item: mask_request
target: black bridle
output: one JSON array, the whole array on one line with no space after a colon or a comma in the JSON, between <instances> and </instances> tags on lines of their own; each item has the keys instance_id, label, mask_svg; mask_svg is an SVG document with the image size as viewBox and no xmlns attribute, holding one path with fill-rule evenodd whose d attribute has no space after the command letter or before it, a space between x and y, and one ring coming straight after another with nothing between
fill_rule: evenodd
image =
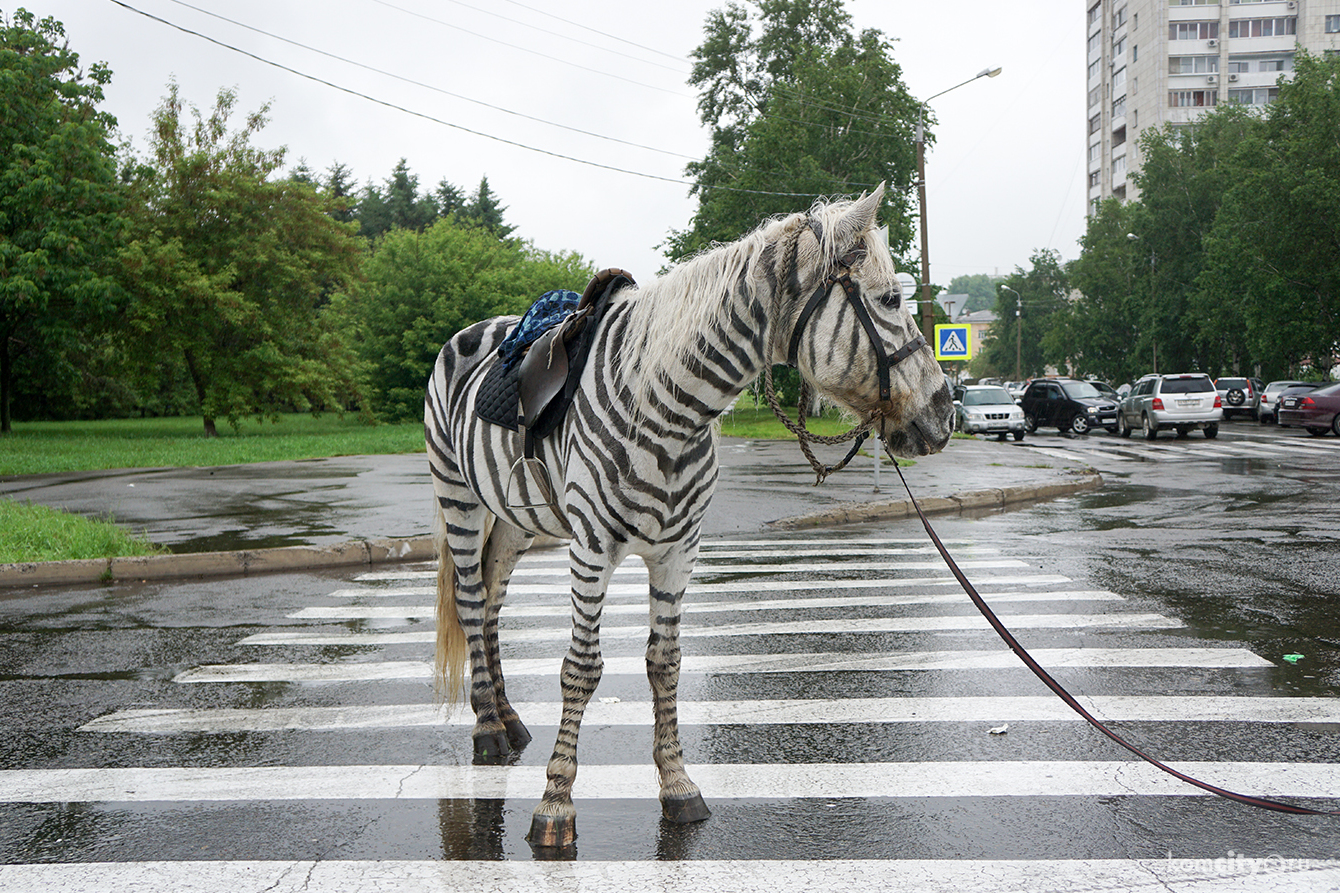
<instances>
[{"instance_id":1,"label":"black bridle","mask_svg":"<svg viewBox=\"0 0 1340 893\"><path fill-rule=\"evenodd\" d=\"M825 436L812 433L805 426L803 408L809 399L809 384L802 375L799 404L802 409L798 421L792 421L781 407L773 387L771 363L764 368L765 389L769 404L777 417L787 429L797 436L802 451L816 472L816 485L822 482L828 475L845 467L857 454L881 415L878 411L872 413L859 425L840 435ZM854 310L874 349L878 372L881 402L889 402L891 398L891 368L927 345L925 338L920 334L891 354L887 353L871 317L860 296L858 286L852 281L849 271L844 269L843 273L828 275L810 297L798 318L793 330L788 349L788 366L797 367L799 345L806 325L835 285L841 285L847 300ZM836 465L826 466L816 458L808 445L812 442L831 444L843 443L849 440L855 440L845 457Z\"/></svg>"},{"instance_id":2,"label":"black bridle","mask_svg":"<svg viewBox=\"0 0 1340 893\"><path fill-rule=\"evenodd\" d=\"M849 272L844 271L841 275L830 274L816 289L809 299L798 318L792 333L788 350L788 365L798 367L798 350L804 330L810 318L824 301L835 285L841 285L846 299L851 306L872 344L875 354L879 379L880 400L887 403L891 398L891 368L928 344L925 338L921 333L891 354L886 353L883 342Z\"/></svg>"}]
</instances>

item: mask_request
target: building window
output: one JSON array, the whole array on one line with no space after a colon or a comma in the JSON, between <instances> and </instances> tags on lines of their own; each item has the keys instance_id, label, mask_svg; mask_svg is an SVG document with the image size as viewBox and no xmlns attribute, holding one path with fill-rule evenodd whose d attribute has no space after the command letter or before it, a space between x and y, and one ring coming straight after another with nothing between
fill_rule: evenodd
<instances>
[{"instance_id":1,"label":"building window","mask_svg":"<svg viewBox=\"0 0 1340 893\"><path fill-rule=\"evenodd\" d=\"M1217 90L1186 90L1182 91L1169 91L1169 107L1208 107L1217 105Z\"/></svg>"},{"instance_id":2,"label":"building window","mask_svg":"<svg viewBox=\"0 0 1340 893\"><path fill-rule=\"evenodd\" d=\"M1089 36L1087 47L1087 51L1089 55L1093 54L1100 48L1102 35L1101 32L1096 32Z\"/></svg>"},{"instance_id":3,"label":"building window","mask_svg":"<svg viewBox=\"0 0 1340 893\"><path fill-rule=\"evenodd\" d=\"M1200 22L1175 22L1169 24L1169 40L1201 40L1218 38L1219 21L1202 21Z\"/></svg>"},{"instance_id":4,"label":"building window","mask_svg":"<svg viewBox=\"0 0 1340 893\"><path fill-rule=\"evenodd\" d=\"M1101 101L1102 93L1102 87L1099 85L1090 90L1088 96L1088 107L1091 108L1096 105Z\"/></svg>"},{"instance_id":5,"label":"building window","mask_svg":"<svg viewBox=\"0 0 1340 893\"><path fill-rule=\"evenodd\" d=\"M1214 73L1218 72L1219 57L1215 55L1202 55L1200 56L1177 56L1169 57L1169 73L1173 75Z\"/></svg>"},{"instance_id":6,"label":"building window","mask_svg":"<svg viewBox=\"0 0 1340 893\"><path fill-rule=\"evenodd\" d=\"M1296 34L1297 17L1234 20L1229 22L1229 38L1237 38L1283 36Z\"/></svg>"},{"instance_id":7,"label":"building window","mask_svg":"<svg viewBox=\"0 0 1340 893\"><path fill-rule=\"evenodd\" d=\"M1125 95L1114 101L1112 109L1112 116L1114 119L1122 117L1126 114L1126 98Z\"/></svg>"},{"instance_id":8,"label":"building window","mask_svg":"<svg viewBox=\"0 0 1340 893\"><path fill-rule=\"evenodd\" d=\"M1098 21L1101 16L1101 3L1098 3L1088 10L1088 24L1091 25L1095 22Z\"/></svg>"},{"instance_id":9,"label":"building window","mask_svg":"<svg viewBox=\"0 0 1340 893\"><path fill-rule=\"evenodd\" d=\"M1132 45L1131 52L1131 61L1133 62L1138 61L1138 45Z\"/></svg>"},{"instance_id":10,"label":"building window","mask_svg":"<svg viewBox=\"0 0 1340 893\"><path fill-rule=\"evenodd\" d=\"M1340 33L1340 15L1325 15L1325 25L1324 29L1326 33Z\"/></svg>"},{"instance_id":11,"label":"building window","mask_svg":"<svg viewBox=\"0 0 1340 893\"><path fill-rule=\"evenodd\" d=\"M1232 89L1228 91L1227 98L1229 102L1247 105L1265 105L1276 100L1279 92L1278 87L1264 87L1266 88Z\"/></svg>"},{"instance_id":12,"label":"building window","mask_svg":"<svg viewBox=\"0 0 1340 893\"><path fill-rule=\"evenodd\" d=\"M1115 30L1125 23L1127 16L1127 7L1124 6L1113 14L1113 29Z\"/></svg>"},{"instance_id":13,"label":"building window","mask_svg":"<svg viewBox=\"0 0 1340 893\"><path fill-rule=\"evenodd\" d=\"M1123 200L1126 198L1126 187L1124 184L1114 188L1112 192L1113 196L1118 199Z\"/></svg>"},{"instance_id":14,"label":"building window","mask_svg":"<svg viewBox=\"0 0 1340 893\"><path fill-rule=\"evenodd\" d=\"M1132 14L1131 23L1131 31L1138 29L1138 13Z\"/></svg>"},{"instance_id":15,"label":"building window","mask_svg":"<svg viewBox=\"0 0 1340 893\"><path fill-rule=\"evenodd\" d=\"M1123 126L1113 132L1112 141L1112 146L1114 150L1117 147L1124 144L1126 140L1126 127Z\"/></svg>"},{"instance_id":16,"label":"building window","mask_svg":"<svg viewBox=\"0 0 1340 893\"><path fill-rule=\"evenodd\" d=\"M1094 171L1089 174L1089 187L1092 188L1099 186L1100 184L1101 171Z\"/></svg>"},{"instance_id":17,"label":"building window","mask_svg":"<svg viewBox=\"0 0 1340 893\"><path fill-rule=\"evenodd\" d=\"M1088 153L1088 161L1091 163L1099 159L1101 155L1101 144L1096 143L1089 146Z\"/></svg>"},{"instance_id":18,"label":"building window","mask_svg":"<svg viewBox=\"0 0 1340 893\"><path fill-rule=\"evenodd\" d=\"M1113 43L1113 57L1118 56L1125 52L1126 44L1126 38L1123 37Z\"/></svg>"},{"instance_id":19,"label":"building window","mask_svg":"<svg viewBox=\"0 0 1340 893\"><path fill-rule=\"evenodd\" d=\"M1112 178L1114 182L1125 180L1127 164L1127 157L1123 155L1113 160L1112 171Z\"/></svg>"},{"instance_id":20,"label":"building window","mask_svg":"<svg viewBox=\"0 0 1340 893\"><path fill-rule=\"evenodd\" d=\"M1125 66L1112 74L1111 89L1115 93L1125 85L1127 73Z\"/></svg>"},{"instance_id":21,"label":"building window","mask_svg":"<svg viewBox=\"0 0 1340 893\"><path fill-rule=\"evenodd\" d=\"M1092 134L1098 132L1101 128L1101 114L1093 116L1090 120L1089 133Z\"/></svg>"},{"instance_id":22,"label":"building window","mask_svg":"<svg viewBox=\"0 0 1340 893\"><path fill-rule=\"evenodd\" d=\"M1088 65L1088 79L1091 81L1099 75L1101 60L1095 60Z\"/></svg>"}]
</instances>

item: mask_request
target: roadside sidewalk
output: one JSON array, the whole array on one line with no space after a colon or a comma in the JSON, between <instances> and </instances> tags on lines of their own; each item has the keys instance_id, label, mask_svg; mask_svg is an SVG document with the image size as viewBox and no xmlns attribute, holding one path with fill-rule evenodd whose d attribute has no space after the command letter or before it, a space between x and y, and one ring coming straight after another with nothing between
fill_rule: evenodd
<instances>
[{"instance_id":1,"label":"roadside sidewalk","mask_svg":"<svg viewBox=\"0 0 1340 893\"><path fill-rule=\"evenodd\" d=\"M144 469L18 477L0 480L0 495L91 516L108 517L172 549L175 554L142 558L0 565L0 588L246 574L431 558L431 491L424 454L388 456L363 456L214 468ZM723 437L719 487L704 522L704 537L752 534L896 519L916 514L891 464L885 459L877 476L870 448L846 469L815 488L814 475L795 441L748 441ZM1037 455L1028 443L954 439L941 454L920 458L903 473L927 514L988 510L1095 489L1103 482L1091 468ZM834 462L842 455L837 447L832 457L820 452L819 459Z\"/></svg>"}]
</instances>

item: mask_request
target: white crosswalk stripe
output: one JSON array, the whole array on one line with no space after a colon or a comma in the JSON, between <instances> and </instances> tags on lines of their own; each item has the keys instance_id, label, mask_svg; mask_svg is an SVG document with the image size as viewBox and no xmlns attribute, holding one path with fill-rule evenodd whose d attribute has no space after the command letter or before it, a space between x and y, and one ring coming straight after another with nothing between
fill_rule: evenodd
<instances>
[{"instance_id":1,"label":"white crosswalk stripe","mask_svg":"<svg viewBox=\"0 0 1340 893\"><path fill-rule=\"evenodd\" d=\"M1036 681L993 633L921 540L808 536L802 540L713 540L687 594L679 721L693 752L689 770L718 815L692 833L738 835L754 804L812 804L848 821L872 809L903 817L957 803L934 817L950 836L973 833L977 804L1046 811L1099 809L1109 801L1131 801L1155 811L1203 802L1208 795L1118 751ZM550 550L524 559L500 622L509 694L537 739L515 766L472 765L469 709L444 710L432 698L429 568L408 566L354 576L319 597L281 609L285 623L236 632L229 661L179 668L160 703L125 703L70 729L91 752L130 745L156 755L152 764L14 766L0 770L0 803L37 811L95 804L100 811L259 810L274 817L335 803L340 812L364 809L366 826L420 821L416 803L448 815L459 805L468 822L430 830L445 836L502 832L476 825L491 803L525 817L545 786L545 751L561 710L555 681L569 634L565 553ZM296 847L291 858L252 858L240 843L209 860L178 850L163 859L145 842L131 859L40 859L0 866L0 889L218 891L442 891L534 889L588 893L669 889L802 891L852 888L939 890L1018 890L1079 889L1247 891L1267 877L1296 889L1325 889L1340 883L1340 867L1325 858L1291 864L1224 862L1223 848L1136 859L1109 846L1109 858L954 858L845 858L846 852L766 859L678 857L660 860L606 852L600 859L558 865L491 850L437 861L402 855L391 834L368 846L388 855L313 858L309 848ZM1340 722L1340 700L1279 694L1268 682L1277 665L1248 649L1197 638L1181 619L1055 573L1002 545L957 541L951 547L1007 625L1028 639L1032 655L1061 678L1081 681L1080 702L1106 722L1158 731L1199 726L1209 741L1269 728L1275 736L1325 735ZM649 753L614 751L630 733L646 745L653 716L645 682L646 571L630 561L611 587L600 636L606 650L604 679L583 720L583 750L599 756L582 764L574 791L579 811L634 807L656 820L656 772ZM1340 798L1340 762L1295 760L1172 759L1178 770L1251 795L1287 798ZM871 742L866 753L814 756L730 745L730 736L829 736ZM887 751L879 729L910 730L924 754ZM195 763L190 754L213 741L230 758ZM1175 682L1184 675L1220 680L1204 694ZM620 822L608 819L579 837L579 848ZM705 856L726 842L709 836Z\"/></svg>"}]
</instances>

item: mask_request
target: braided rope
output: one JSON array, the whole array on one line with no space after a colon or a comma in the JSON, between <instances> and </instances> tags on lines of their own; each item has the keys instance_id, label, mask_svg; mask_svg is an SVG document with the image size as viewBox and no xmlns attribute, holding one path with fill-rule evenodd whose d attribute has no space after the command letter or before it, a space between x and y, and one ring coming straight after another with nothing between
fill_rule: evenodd
<instances>
[{"instance_id":1,"label":"braided rope","mask_svg":"<svg viewBox=\"0 0 1340 893\"><path fill-rule=\"evenodd\" d=\"M805 425L803 412L798 411L798 421L792 421L781 406L774 387L771 363L764 370L765 394L769 405L776 416L789 431L796 436L802 451L816 473L816 487L829 475L844 468L854 457L861 444L878 421L878 414L873 414L863 422L840 435L820 435L809 431ZM832 466L825 465L816 458L810 447L810 442L831 445L844 443L851 440L858 441L843 460ZM798 403L801 408L808 403L810 395L809 385L803 378Z\"/></svg>"}]
</instances>

